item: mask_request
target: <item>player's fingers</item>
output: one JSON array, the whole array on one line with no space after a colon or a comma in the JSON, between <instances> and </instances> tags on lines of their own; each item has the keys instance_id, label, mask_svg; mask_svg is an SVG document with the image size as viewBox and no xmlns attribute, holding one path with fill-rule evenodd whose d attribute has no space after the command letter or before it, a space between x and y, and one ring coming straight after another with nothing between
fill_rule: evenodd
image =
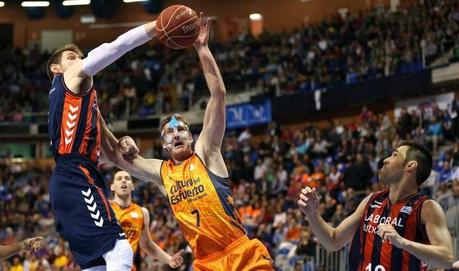
<instances>
[{"instance_id":1,"label":"player's fingers","mask_svg":"<svg viewBox=\"0 0 459 271\"><path fill-rule=\"evenodd\" d=\"M307 192L308 193L309 193L313 190L308 186L306 186L305 189Z\"/></svg>"},{"instance_id":2,"label":"player's fingers","mask_svg":"<svg viewBox=\"0 0 459 271\"><path fill-rule=\"evenodd\" d=\"M298 199L298 205L302 207L306 207L307 205L308 204L304 201L300 199L299 201Z\"/></svg>"},{"instance_id":3,"label":"player's fingers","mask_svg":"<svg viewBox=\"0 0 459 271\"><path fill-rule=\"evenodd\" d=\"M203 25L205 23L204 18L204 13L201 11L199 15L199 21L200 25Z\"/></svg>"},{"instance_id":4,"label":"player's fingers","mask_svg":"<svg viewBox=\"0 0 459 271\"><path fill-rule=\"evenodd\" d=\"M122 151L126 151L127 147L127 143L126 140L122 140L120 143L121 149Z\"/></svg>"},{"instance_id":5,"label":"player's fingers","mask_svg":"<svg viewBox=\"0 0 459 271\"><path fill-rule=\"evenodd\" d=\"M300 194L299 196L301 200L304 200L302 201L307 202L309 198L305 195L304 194Z\"/></svg>"},{"instance_id":6,"label":"player's fingers","mask_svg":"<svg viewBox=\"0 0 459 271\"><path fill-rule=\"evenodd\" d=\"M306 187L301 190L301 194L308 196L310 192L310 191L309 187Z\"/></svg>"}]
</instances>

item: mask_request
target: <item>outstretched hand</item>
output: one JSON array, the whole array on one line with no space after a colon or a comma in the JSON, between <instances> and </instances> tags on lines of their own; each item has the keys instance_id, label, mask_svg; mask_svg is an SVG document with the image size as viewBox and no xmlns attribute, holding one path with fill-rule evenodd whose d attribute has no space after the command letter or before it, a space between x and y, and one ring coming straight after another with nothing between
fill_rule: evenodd
<instances>
[{"instance_id":1,"label":"outstretched hand","mask_svg":"<svg viewBox=\"0 0 459 271\"><path fill-rule=\"evenodd\" d=\"M212 19L208 18L204 18L204 16L202 12L201 11L199 21L200 27L200 31L199 35L193 44L193 45L197 51L201 48L209 46L208 45L209 38L210 32L210 28L212 21Z\"/></svg>"},{"instance_id":2,"label":"outstretched hand","mask_svg":"<svg viewBox=\"0 0 459 271\"><path fill-rule=\"evenodd\" d=\"M301 190L299 197L298 204L300 211L304 214L308 216L312 216L316 213L317 213L319 205L319 198L318 196L315 188L311 189L311 188L307 186Z\"/></svg>"},{"instance_id":3,"label":"outstretched hand","mask_svg":"<svg viewBox=\"0 0 459 271\"><path fill-rule=\"evenodd\" d=\"M176 268L180 267L183 263L183 255L184 251L183 249L178 252L170 259L169 264L170 267L175 269Z\"/></svg>"},{"instance_id":4,"label":"outstretched hand","mask_svg":"<svg viewBox=\"0 0 459 271\"><path fill-rule=\"evenodd\" d=\"M120 151L124 158L124 159L128 160L132 160L133 159L138 155L139 151L138 147L137 146L132 138L128 136L126 136L118 140L119 141Z\"/></svg>"},{"instance_id":5,"label":"outstretched hand","mask_svg":"<svg viewBox=\"0 0 459 271\"><path fill-rule=\"evenodd\" d=\"M38 237L34 237L26 239L21 242L21 250L24 251L31 252L35 252L39 250L42 244L42 242L44 238L41 236L36 236Z\"/></svg>"}]
</instances>

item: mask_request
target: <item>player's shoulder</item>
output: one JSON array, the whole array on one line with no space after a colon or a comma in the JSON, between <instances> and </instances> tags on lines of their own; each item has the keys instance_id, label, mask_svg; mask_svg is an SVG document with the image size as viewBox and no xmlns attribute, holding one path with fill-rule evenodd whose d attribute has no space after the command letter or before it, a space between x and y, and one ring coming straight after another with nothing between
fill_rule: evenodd
<instances>
[{"instance_id":1,"label":"player's shoulder","mask_svg":"<svg viewBox=\"0 0 459 271\"><path fill-rule=\"evenodd\" d=\"M426 199L422 204L420 214L422 223L425 224L425 221L438 221L443 220L441 219L445 217L445 214L440 204L436 201L432 199Z\"/></svg>"}]
</instances>

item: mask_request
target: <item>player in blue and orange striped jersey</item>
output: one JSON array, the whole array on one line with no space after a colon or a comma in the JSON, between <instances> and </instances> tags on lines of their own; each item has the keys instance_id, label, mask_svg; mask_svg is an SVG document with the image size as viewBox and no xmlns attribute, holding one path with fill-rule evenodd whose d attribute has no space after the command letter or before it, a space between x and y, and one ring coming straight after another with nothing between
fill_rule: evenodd
<instances>
[{"instance_id":1,"label":"player in blue and orange striped jersey","mask_svg":"<svg viewBox=\"0 0 459 271\"><path fill-rule=\"evenodd\" d=\"M348 243L352 242L349 258L349 270L356 271L382 271L389 270L411 271L426 270L427 264L443 268L451 268L453 259L452 244L452 239L447 227L445 215L439 204L418 192L418 187L429 177L432 167L432 156L426 148L416 143L410 142L403 142L390 156L384 160L383 166L378 174L380 182L388 186L387 190L377 192L364 199L353 214L340 223L338 227L334 228L327 224L318 214L318 198L315 190L307 187L302 190L298 203L301 210L308 217L312 231L324 247L330 250L338 250Z\"/></svg>"},{"instance_id":2,"label":"player in blue and orange striped jersey","mask_svg":"<svg viewBox=\"0 0 459 271\"><path fill-rule=\"evenodd\" d=\"M257 239L250 240L247 236L238 213L234 205L230 185L229 175L220 150L225 131L225 108L226 90L217 65L208 47L209 27L209 22L201 19L201 32L194 45L200 59L207 84L211 94L205 113L202 131L197 140L193 151L192 145L193 139L186 120L178 115L172 115L161 122L161 134L163 147L171 156L171 160L145 159L136 155L127 159L122 156L138 152L131 138L123 138L118 141L103 124L103 144L107 145L104 149L113 151L103 153L113 162L133 175L147 181L153 180L168 198L173 212L186 239L192 250L195 260L193 264L194 270L230 271L235 270L275 270L274 266L266 247Z\"/></svg>"},{"instance_id":3,"label":"player in blue and orange striped jersey","mask_svg":"<svg viewBox=\"0 0 459 271\"><path fill-rule=\"evenodd\" d=\"M57 230L68 243L76 262L84 270L119 270L130 271L132 263L132 250L128 242L124 239L124 234L106 198L109 192L105 183L97 168L100 150L100 113L98 109L97 95L93 85L93 76L127 52L151 40L156 34L156 20L130 30L120 36L114 41L103 44L91 50L85 58L77 46L69 44L53 52L48 61L47 68L48 75L52 82L49 94L49 104L48 127L51 146L56 163L49 185L50 200L55 216Z\"/></svg>"},{"instance_id":4,"label":"player in blue and orange striped jersey","mask_svg":"<svg viewBox=\"0 0 459 271\"><path fill-rule=\"evenodd\" d=\"M132 248L134 255L140 252L139 247L148 254L151 255L157 259L162 263L166 264L172 268L177 268L184 262L182 257L183 251L179 251L176 255L171 256L161 249L151 238L149 229L150 221L150 215L147 209L132 202L132 198L131 194L134 189L134 184L129 173L125 171L119 171L114 174L110 189L113 193L113 198L110 202L115 214L121 225ZM137 270L136 266L133 265L132 270Z\"/></svg>"}]
</instances>

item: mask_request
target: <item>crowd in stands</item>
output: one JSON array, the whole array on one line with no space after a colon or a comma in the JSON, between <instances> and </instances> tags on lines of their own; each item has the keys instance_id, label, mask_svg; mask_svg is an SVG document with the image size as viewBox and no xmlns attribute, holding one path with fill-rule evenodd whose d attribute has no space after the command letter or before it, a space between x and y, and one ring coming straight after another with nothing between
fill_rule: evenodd
<instances>
[{"instance_id":1,"label":"crowd in stands","mask_svg":"<svg viewBox=\"0 0 459 271\"><path fill-rule=\"evenodd\" d=\"M399 73L416 71L424 68L422 54L423 49L427 65L456 45L459 28L459 6L455 0L425 0L423 5L418 5L395 12L383 8L352 14L345 18L335 15L318 23L303 26L289 32L273 33L266 32L256 39L247 34L241 34L229 43L213 43L212 48L228 88L232 91L243 90L249 87L260 87L272 95L281 95L299 92L306 92ZM101 109L113 118L135 117L189 109L199 96L207 92L195 52L169 50L157 45L142 47L125 56L98 75L95 83L98 90ZM45 77L46 63L49 53L42 53L37 46L25 50L6 48L0 49L0 120L19 121L34 119L28 112L47 112L47 94L50 81Z\"/></svg>"},{"instance_id":2,"label":"crowd in stands","mask_svg":"<svg viewBox=\"0 0 459 271\"><path fill-rule=\"evenodd\" d=\"M319 247L296 203L300 189L306 186L314 187L319 191L321 200L319 211L326 221L334 225L338 224L353 211L365 195L383 188L377 181L376 174L381 162L403 139L411 139L430 147L437 146L434 153L435 164L430 178L423 187L423 192L438 200L447 213L450 229L458 243L459 199L459 152L458 133L447 127L454 127L454 112L443 110L435 105L412 110L403 110L395 120L384 114L376 114L364 107L361 114L350 123L335 122L325 127L310 124L301 126L281 126L273 122L257 133L250 129L239 131L228 131L223 144L222 151L231 176L234 202L242 218L249 236L259 238L268 248L281 270L315 270L316 264L313 260ZM50 209L47 187L51 169L14 163L0 165L0 240L2 244L10 244L29 236L39 234L46 236L46 247L34 255L20 255L3 263L2 270L73 270L74 264L65 242L58 237L54 230L53 215ZM187 247L167 201L153 184L139 182L133 196L134 201L148 208L151 214L150 230L154 240L168 252L172 253ZM168 270L148 257L141 260L142 270ZM159 145L149 152L155 157L164 157ZM104 175L107 181L111 180L113 169L104 169ZM190 264L192 259L189 249L185 263Z\"/></svg>"}]
</instances>

